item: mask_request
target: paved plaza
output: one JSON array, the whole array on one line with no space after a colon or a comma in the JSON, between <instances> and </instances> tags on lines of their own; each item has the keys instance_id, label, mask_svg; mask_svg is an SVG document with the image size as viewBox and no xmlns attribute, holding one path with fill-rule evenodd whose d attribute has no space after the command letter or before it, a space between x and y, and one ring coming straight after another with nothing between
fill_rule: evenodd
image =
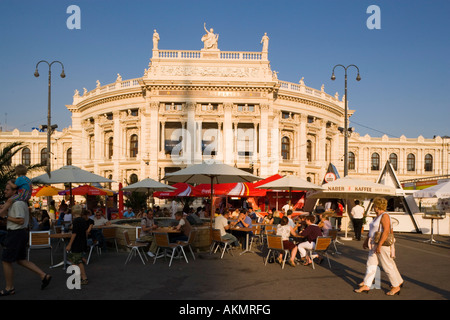
<instances>
[{"instance_id":1,"label":"paved plaza","mask_svg":"<svg viewBox=\"0 0 450 320\"><path fill-rule=\"evenodd\" d=\"M389 297L384 294L390 289L386 275L381 272L381 289L372 290L369 294L356 294L352 291L364 276L367 251L362 249L362 242L352 241L342 241L338 246L339 254L330 255L331 270L325 260L314 270L310 267L298 266L294 268L286 264L283 271L278 263L264 265L263 258L266 250L241 255L239 250L234 250L234 257L226 253L221 261L219 254L211 255L205 252L197 253L195 262L188 254L189 264L182 260L175 260L169 269L168 261L159 258L155 265L152 260L144 266L137 256L124 266L127 255L126 251L116 252L113 248L100 255L94 253L87 269L89 284L79 289L68 289L66 282L69 276L62 268L49 269L50 257L48 250L36 250L31 252L31 260L53 276L51 284L44 291L40 291L40 281L34 274L15 265L15 295L0 298L4 300L160 300L232 301L243 300L263 301L272 300L450 300L450 236L434 236L443 243L431 245L423 242L429 235L401 233L397 235L397 265L405 281L405 285L400 296ZM54 248L54 262L62 260L62 249ZM4 286L4 278L1 272L1 286Z\"/></svg>"}]
</instances>

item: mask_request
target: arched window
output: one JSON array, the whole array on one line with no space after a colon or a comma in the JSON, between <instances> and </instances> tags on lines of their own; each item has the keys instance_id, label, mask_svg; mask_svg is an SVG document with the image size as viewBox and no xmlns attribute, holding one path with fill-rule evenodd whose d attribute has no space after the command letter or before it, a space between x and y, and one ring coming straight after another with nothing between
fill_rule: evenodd
<instances>
[{"instance_id":1,"label":"arched window","mask_svg":"<svg viewBox=\"0 0 450 320\"><path fill-rule=\"evenodd\" d=\"M282 159L285 160L289 160L290 158L290 142L288 137L283 137L281 141L281 151Z\"/></svg>"},{"instance_id":2,"label":"arched window","mask_svg":"<svg viewBox=\"0 0 450 320\"><path fill-rule=\"evenodd\" d=\"M130 157L132 158L136 158L138 153L138 137L136 134L132 134L130 138Z\"/></svg>"},{"instance_id":3,"label":"arched window","mask_svg":"<svg viewBox=\"0 0 450 320\"><path fill-rule=\"evenodd\" d=\"M398 166L398 157L395 153L391 153L389 157L389 161L391 164L394 170L397 170Z\"/></svg>"},{"instance_id":4,"label":"arched window","mask_svg":"<svg viewBox=\"0 0 450 320\"><path fill-rule=\"evenodd\" d=\"M414 154L410 154L412 153L408 154L407 159L407 171L415 171L415 158Z\"/></svg>"},{"instance_id":5,"label":"arched window","mask_svg":"<svg viewBox=\"0 0 450 320\"><path fill-rule=\"evenodd\" d=\"M133 173L132 175L131 173L129 180L130 178L130 180L129 184L133 184L138 182L138 177L137 175Z\"/></svg>"},{"instance_id":6,"label":"arched window","mask_svg":"<svg viewBox=\"0 0 450 320\"><path fill-rule=\"evenodd\" d=\"M42 150L41 148L41 156L40 154L41 161L41 165L47 166L45 165L47 165L48 157L48 153L47 148L43 148Z\"/></svg>"},{"instance_id":7,"label":"arched window","mask_svg":"<svg viewBox=\"0 0 450 320\"><path fill-rule=\"evenodd\" d=\"M353 152L349 152L348 155L348 169L351 170L355 170L356 166L355 167L356 162L355 155Z\"/></svg>"},{"instance_id":8,"label":"arched window","mask_svg":"<svg viewBox=\"0 0 450 320\"><path fill-rule=\"evenodd\" d=\"M312 161L312 142L311 140L307 140L307 148L306 153L307 161L310 162Z\"/></svg>"},{"instance_id":9,"label":"arched window","mask_svg":"<svg viewBox=\"0 0 450 320\"><path fill-rule=\"evenodd\" d=\"M425 157L425 161L424 168L425 171L432 171L433 169L433 156L431 154L427 154Z\"/></svg>"},{"instance_id":10,"label":"arched window","mask_svg":"<svg viewBox=\"0 0 450 320\"><path fill-rule=\"evenodd\" d=\"M380 157L378 153L373 153L371 157L371 170L380 170Z\"/></svg>"},{"instance_id":11,"label":"arched window","mask_svg":"<svg viewBox=\"0 0 450 320\"><path fill-rule=\"evenodd\" d=\"M69 148L66 152L66 165L72 165L72 148Z\"/></svg>"},{"instance_id":12,"label":"arched window","mask_svg":"<svg viewBox=\"0 0 450 320\"><path fill-rule=\"evenodd\" d=\"M114 141L113 137L110 137L108 140L107 159L112 159L113 155L113 143Z\"/></svg>"},{"instance_id":13,"label":"arched window","mask_svg":"<svg viewBox=\"0 0 450 320\"><path fill-rule=\"evenodd\" d=\"M24 148L22 151L22 164L26 166L32 165L31 164L31 152L29 148Z\"/></svg>"}]
</instances>

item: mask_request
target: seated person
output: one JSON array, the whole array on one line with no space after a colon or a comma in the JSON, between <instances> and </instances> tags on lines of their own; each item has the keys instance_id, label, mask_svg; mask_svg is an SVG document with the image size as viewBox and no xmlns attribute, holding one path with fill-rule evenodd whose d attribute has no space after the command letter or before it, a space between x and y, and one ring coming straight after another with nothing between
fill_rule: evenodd
<instances>
[{"instance_id":1,"label":"seated person","mask_svg":"<svg viewBox=\"0 0 450 320\"><path fill-rule=\"evenodd\" d=\"M39 230L44 231L50 230L50 217L47 211L48 210L42 210L41 213L40 223L39 226Z\"/></svg>"},{"instance_id":2,"label":"seated person","mask_svg":"<svg viewBox=\"0 0 450 320\"><path fill-rule=\"evenodd\" d=\"M147 213L144 212L144 213L141 220L141 234L139 240L139 241L143 242L147 242L150 243L149 249L147 253L150 257L154 257L157 250L157 245L153 235L152 232L154 230L158 227L154 220L154 214L151 210Z\"/></svg>"},{"instance_id":3,"label":"seated person","mask_svg":"<svg viewBox=\"0 0 450 320\"><path fill-rule=\"evenodd\" d=\"M320 220L318 224L318 227L321 228L322 232L324 236L328 236L329 232L332 228L331 222L330 222L327 214L323 213L321 214L320 215Z\"/></svg>"},{"instance_id":4,"label":"seated person","mask_svg":"<svg viewBox=\"0 0 450 320\"><path fill-rule=\"evenodd\" d=\"M247 211L245 209L241 209L240 212L236 225L236 227L243 228L252 228L252 222L251 218L247 215ZM244 250L246 245L246 241L243 239L246 239L248 232L248 237L252 237L254 232L250 231L249 232L245 231L234 230L233 232L237 238L242 240Z\"/></svg>"},{"instance_id":5,"label":"seated person","mask_svg":"<svg viewBox=\"0 0 450 320\"><path fill-rule=\"evenodd\" d=\"M281 221L280 212L276 210L274 210L273 213L273 218L271 224L277 225L280 224Z\"/></svg>"},{"instance_id":6,"label":"seated person","mask_svg":"<svg viewBox=\"0 0 450 320\"><path fill-rule=\"evenodd\" d=\"M177 230L181 231L181 235L174 237L169 241L173 242L182 241L187 241L189 238L190 232L192 227L188 220L186 219L181 211L177 211L175 214L175 218L178 222L178 225L174 228Z\"/></svg>"},{"instance_id":7,"label":"seated person","mask_svg":"<svg viewBox=\"0 0 450 320\"><path fill-rule=\"evenodd\" d=\"M135 216L135 215L132 208L128 208L124 211L123 216L123 218L134 218Z\"/></svg>"},{"instance_id":8,"label":"seated person","mask_svg":"<svg viewBox=\"0 0 450 320\"><path fill-rule=\"evenodd\" d=\"M103 226L109 225L112 223L106 219L103 215L103 212L99 209L98 208L95 212L93 220L94 227L98 227L96 228L92 228L91 232L92 238L94 241L98 241L100 248L107 250L106 249L106 242L102 232L100 228Z\"/></svg>"},{"instance_id":9,"label":"seated person","mask_svg":"<svg viewBox=\"0 0 450 320\"><path fill-rule=\"evenodd\" d=\"M298 235L306 240L298 245L298 250L303 261L303 265L307 266L312 263L312 262L309 256L307 256L307 252L306 250L310 249L314 249L315 247L316 240L318 236L322 236L322 231L314 222L316 216L310 215L306 217L306 228ZM313 257L314 259L317 255Z\"/></svg>"},{"instance_id":10,"label":"seated person","mask_svg":"<svg viewBox=\"0 0 450 320\"><path fill-rule=\"evenodd\" d=\"M283 248L290 251L290 259L288 263L293 267L297 266L296 265L294 260L296 256L298 248L293 242L289 240L290 236L297 237L299 236L295 231L289 224L289 220L287 216L283 216L280 223L277 227L277 235L281 236L283 243ZM282 262L282 254L281 251L277 260L281 264Z\"/></svg>"},{"instance_id":11,"label":"seated person","mask_svg":"<svg viewBox=\"0 0 450 320\"><path fill-rule=\"evenodd\" d=\"M221 239L230 243L234 246L239 246L239 243L237 238L232 234L226 231L229 230L231 226L233 226L237 224L237 222L230 222L228 221L231 215L230 211L228 209L224 209L224 212L219 216L215 218L214 224L214 228L220 230L221 238Z\"/></svg>"}]
</instances>

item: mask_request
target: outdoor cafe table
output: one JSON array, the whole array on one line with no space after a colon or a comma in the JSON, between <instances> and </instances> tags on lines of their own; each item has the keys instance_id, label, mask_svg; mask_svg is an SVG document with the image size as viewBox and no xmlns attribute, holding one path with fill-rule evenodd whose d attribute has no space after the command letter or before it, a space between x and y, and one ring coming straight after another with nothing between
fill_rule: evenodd
<instances>
[{"instance_id":1,"label":"outdoor cafe table","mask_svg":"<svg viewBox=\"0 0 450 320\"><path fill-rule=\"evenodd\" d=\"M50 267L50 268L54 268L58 267L63 266L63 270L66 270L66 266L71 264L67 261L67 254L65 242L65 239L70 239L72 235L72 233L56 233L54 234L50 234L50 238L59 239L61 240L63 249L63 261L55 265L51 266Z\"/></svg>"},{"instance_id":2,"label":"outdoor cafe table","mask_svg":"<svg viewBox=\"0 0 450 320\"><path fill-rule=\"evenodd\" d=\"M435 240L434 237L434 220L438 220L438 224L440 219L444 219L445 217L444 215L436 214L424 214L423 217L423 219L430 219L431 221L431 238L428 240L422 242L429 242L430 244L437 243L442 243L440 242Z\"/></svg>"},{"instance_id":3,"label":"outdoor cafe table","mask_svg":"<svg viewBox=\"0 0 450 320\"><path fill-rule=\"evenodd\" d=\"M248 252L251 253L256 253L253 251L249 250L249 236L251 231L252 233L253 229L250 227L233 227L229 229L232 231L236 231L245 232L246 234L246 247L244 251L239 254L241 255Z\"/></svg>"}]
</instances>

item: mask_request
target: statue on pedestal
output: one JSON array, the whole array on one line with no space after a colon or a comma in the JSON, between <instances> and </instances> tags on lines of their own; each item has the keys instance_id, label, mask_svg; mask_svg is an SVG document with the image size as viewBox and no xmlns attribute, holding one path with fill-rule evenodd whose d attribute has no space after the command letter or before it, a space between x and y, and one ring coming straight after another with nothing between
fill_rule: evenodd
<instances>
[{"instance_id":1,"label":"statue on pedestal","mask_svg":"<svg viewBox=\"0 0 450 320\"><path fill-rule=\"evenodd\" d=\"M204 28L207 33L201 39L202 42L204 42L204 49L218 49L218 41L219 35L214 34L213 29L211 27L209 32L206 28L206 23L204 23Z\"/></svg>"},{"instance_id":2,"label":"statue on pedestal","mask_svg":"<svg viewBox=\"0 0 450 320\"><path fill-rule=\"evenodd\" d=\"M261 40L261 44L263 44L262 52L268 52L269 38L267 35L267 33L265 33Z\"/></svg>"},{"instance_id":3,"label":"statue on pedestal","mask_svg":"<svg viewBox=\"0 0 450 320\"><path fill-rule=\"evenodd\" d=\"M158 50L158 44L160 39L159 35L156 30L155 28L153 36L153 50Z\"/></svg>"}]
</instances>

